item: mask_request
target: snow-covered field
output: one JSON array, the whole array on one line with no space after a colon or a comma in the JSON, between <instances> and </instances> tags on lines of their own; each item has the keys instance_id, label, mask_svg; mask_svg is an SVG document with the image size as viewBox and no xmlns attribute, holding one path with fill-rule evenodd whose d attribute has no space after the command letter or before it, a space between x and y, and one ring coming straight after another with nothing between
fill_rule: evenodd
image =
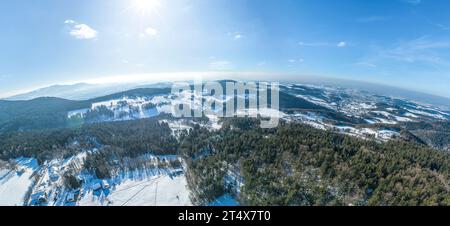
<instances>
[{"instance_id":1,"label":"snow-covered field","mask_svg":"<svg viewBox=\"0 0 450 226\"><path fill-rule=\"evenodd\" d=\"M10 170L4 169L0 170L0 206L8 206L23 205L25 196L33 182L32 177L34 173L38 169L38 165L36 160L31 158L19 158L15 160L17 164L17 170Z\"/></svg>"},{"instance_id":2,"label":"snow-covered field","mask_svg":"<svg viewBox=\"0 0 450 226\"><path fill-rule=\"evenodd\" d=\"M82 206L188 206L192 204L189 198L189 192L184 174L176 176L170 176L166 174L162 174L141 180L127 179L116 185L109 191L104 190L100 191L90 191L76 204Z\"/></svg>"},{"instance_id":3,"label":"snow-covered field","mask_svg":"<svg viewBox=\"0 0 450 226\"><path fill-rule=\"evenodd\" d=\"M84 117L90 111L96 110L101 107L105 107L114 113L114 118L103 118L98 121L119 121L149 118L157 116L161 113L167 110L163 105L157 105L162 103L157 101L168 100L163 97L157 96L155 97L139 97L133 98L125 97L118 99L113 99L111 100L93 103L90 108L80 109L68 112L67 116L68 118L77 117ZM145 106L149 104L154 104L159 106L157 107L147 109Z\"/></svg>"},{"instance_id":4,"label":"snow-covered field","mask_svg":"<svg viewBox=\"0 0 450 226\"><path fill-rule=\"evenodd\" d=\"M9 169L0 169L0 206L29 205L62 206L73 206L77 205L90 206L106 206L110 205L117 206L183 206L192 205L184 171L185 164L181 161L181 166L174 168L168 166L163 168L159 167L141 168L135 170L118 172L111 178L102 180L97 178L92 174L83 169L83 163L87 153L82 152L74 156L64 159L56 159L46 162L39 166L36 160L31 158L19 158L15 160L16 167ZM64 173L71 170L81 171L77 176L82 182L81 188L75 190L66 187L64 181ZM145 160L157 163L181 160L177 155L160 155L146 154L137 158L141 161Z\"/></svg>"}]
</instances>

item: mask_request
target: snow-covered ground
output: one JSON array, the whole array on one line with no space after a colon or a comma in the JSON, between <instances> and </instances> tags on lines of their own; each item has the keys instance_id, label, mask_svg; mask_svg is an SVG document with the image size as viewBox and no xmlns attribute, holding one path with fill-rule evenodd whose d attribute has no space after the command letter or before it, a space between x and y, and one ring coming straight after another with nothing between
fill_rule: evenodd
<instances>
[{"instance_id":1,"label":"snow-covered ground","mask_svg":"<svg viewBox=\"0 0 450 226\"><path fill-rule=\"evenodd\" d=\"M62 206L73 206L77 205L92 206L122 205L135 206L181 206L192 205L189 197L190 193L184 172L186 165L178 155L159 155L147 154L131 159L124 159L124 166L137 161L147 161L147 167L140 167L134 170L123 170L114 173L112 178L102 180L87 172L83 167L87 152L82 152L66 159L56 159L46 162L39 166L36 160L31 158L19 158L14 161L17 163L15 169L0 169L0 206L29 205ZM64 182L64 176L66 172L75 172L77 180L81 181L81 189L69 189ZM175 166L169 164L178 161L182 164Z\"/></svg>"},{"instance_id":2,"label":"snow-covered ground","mask_svg":"<svg viewBox=\"0 0 450 226\"><path fill-rule=\"evenodd\" d=\"M57 179L51 183L48 172L53 171L63 172L60 167L54 166L62 166L63 170L69 164L72 166L77 165L78 160L84 158L83 153L63 161L51 161L55 163L47 165L49 169L56 168L55 170L47 170L44 174L43 186L35 190L37 194L40 191L45 191L48 196L48 201L47 205L56 206L73 206L77 205L86 206L109 206L107 205L120 206L126 205L133 206L149 206L153 205L164 206L192 205L189 198L189 192L184 172L185 165L181 158L175 155L154 155L149 153L132 159L124 159L124 168L136 161L145 161L149 167L140 168L133 170L123 170L114 173L112 178L102 180L97 178L92 174L83 169L77 176L82 181L82 185L80 189L74 190L64 188L63 184ZM158 163L168 162L180 161L181 165L177 168L173 168L169 166L162 168L158 167Z\"/></svg>"},{"instance_id":3,"label":"snow-covered ground","mask_svg":"<svg viewBox=\"0 0 450 226\"><path fill-rule=\"evenodd\" d=\"M161 206L188 206L192 204L189 198L189 192L184 174L174 176L170 176L166 174L162 174L143 179L125 179L108 191L104 190L100 191L89 191L89 193L85 194L77 204L81 206Z\"/></svg>"},{"instance_id":4,"label":"snow-covered ground","mask_svg":"<svg viewBox=\"0 0 450 226\"><path fill-rule=\"evenodd\" d=\"M68 118L77 117L84 117L90 111L96 110L101 107L105 107L114 113L114 118L103 118L98 120L103 121L118 121L139 119L148 118L154 117L167 110L159 101L169 100L162 96L157 96L155 97L137 97L133 98L127 97L105 101L93 103L90 108L80 109L68 112L67 116ZM154 104L158 107L150 108L144 107L149 104Z\"/></svg>"},{"instance_id":5,"label":"snow-covered ground","mask_svg":"<svg viewBox=\"0 0 450 226\"><path fill-rule=\"evenodd\" d=\"M17 170L10 170L4 169L0 170L0 206L8 206L23 205L25 196L34 182L32 177L33 175L39 167L36 159L28 158L19 158L14 161L17 163Z\"/></svg>"},{"instance_id":6,"label":"snow-covered ground","mask_svg":"<svg viewBox=\"0 0 450 226\"><path fill-rule=\"evenodd\" d=\"M312 112L302 113L297 112L293 114L285 116L283 119L289 121L298 121L311 126L317 129L326 130L331 130L335 131L352 136L360 137L361 138L374 137L379 140L386 141L400 135L398 132L389 130L381 130L369 128L358 128L350 126L333 125L325 122L324 118ZM376 123L373 121L371 124ZM385 122L389 122L386 119Z\"/></svg>"}]
</instances>

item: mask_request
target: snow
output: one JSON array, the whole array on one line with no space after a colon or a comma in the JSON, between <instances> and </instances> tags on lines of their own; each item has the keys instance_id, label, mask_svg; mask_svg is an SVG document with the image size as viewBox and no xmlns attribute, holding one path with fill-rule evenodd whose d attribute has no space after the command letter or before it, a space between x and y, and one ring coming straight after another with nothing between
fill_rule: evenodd
<instances>
[{"instance_id":1,"label":"snow","mask_svg":"<svg viewBox=\"0 0 450 226\"><path fill-rule=\"evenodd\" d=\"M38 170L37 163L21 160L21 165L33 168L35 170L23 174L23 179L28 179L34 171L38 176L35 184L30 180L25 183L20 181L23 185L20 190L18 183L7 176L8 182L8 187L0 184L0 192L4 190L9 191L8 196L2 194L1 198L8 197L14 197L15 199L7 202L1 199L0 205L23 205L23 197L29 190L34 198L25 204L34 205L59 206L71 206L82 205L86 206L129 205L135 206L148 205L191 205L186 178L184 174L185 164L179 156L175 155L155 155L150 153L131 159L124 159L124 169L115 172L113 178L103 179L99 179L93 174L83 169L84 160L88 152L81 152L76 155L63 159L55 159L45 162ZM141 161L145 161L150 164L180 160L181 166L176 168L152 166L131 170L127 170L127 166L136 160ZM63 174L69 170L76 172L77 179L82 182L81 188L75 190L68 188L64 185ZM8 175L8 171L0 170L1 175ZM10 195L14 191L18 192L15 196ZM51 175L57 175L53 181ZM40 197L45 200L40 202ZM1 181L7 180L2 178ZM35 186L30 187L33 183Z\"/></svg>"},{"instance_id":2,"label":"snow","mask_svg":"<svg viewBox=\"0 0 450 226\"><path fill-rule=\"evenodd\" d=\"M316 97L303 95L299 94L297 94L296 97L301 98L305 100L318 105L321 106L328 108L333 110L337 108L325 100L321 99Z\"/></svg>"},{"instance_id":3,"label":"snow","mask_svg":"<svg viewBox=\"0 0 450 226\"><path fill-rule=\"evenodd\" d=\"M404 116L409 117L416 118L420 117L416 115L411 113L404 113Z\"/></svg>"},{"instance_id":4,"label":"snow","mask_svg":"<svg viewBox=\"0 0 450 226\"><path fill-rule=\"evenodd\" d=\"M304 122L304 123L313 127L317 129L325 130L328 128L323 124L311 121L308 121Z\"/></svg>"},{"instance_id":5,"label":"snow","mask_svg":"<svg viewBox=\"0 0 450 226\"><path fill-rule=\"evenodd\" d=\"M391 125L397 124L397 122L392 120L388 120L383 118L376 117L378 118L375 118L378 122L386 124L393 124Z\"/></svg>"},{"instance_id":6,"label":"snow","mask_svg":"<svg viewBox=\"0 0 450 226\"><path fill-rule=\"evenodd\" d=\"M375 124L376 122L376 121L369 119L363 119L369 124Z\"/></svg>"},{"instance_id":7,"label":"snow","mask_svg":"<svg viewBox=\"0 0 450 226\"><path fill-rule=\"evenodd\" d=\"M145 97L134 97L136 98L123 97L123 98L93 103L90 109L82 109L74 111L69 112L68 115L69 118L75 115L79 115L83 116L90 110L94 110L102 106L114 112L114 118L106 119L100 119L100 121L120 121L138 119L149 118L157 116L164 111L159 111L160 107L157 107L149 109L144 109L144 105L154 103L153 98Z\"/></svg>"},{"instance_id":8,"label":"snow","mask_svg":"<svg viewBox=\"0 0 450 226\"><path fill-rule=\"evenodd\" d=\"M307 112L306 114L300 113L295 113L293 116L297 118L299 118L303 120L316 121L322 121L322 118L318 116L316 116L318 115L312 112Z\"/></svg>"},{"instance_id":9,"label":"snow","mask_svg":"<svg viewBox=\"0 0 450 226\"><path fill-rule=\"evenodd\" d=\"M446 120L446 117L443 116L439 114L434 114L427 112L418 110L408 109L406 109L410 112L416 114L430 117L442 120Z\"/></svg>"},{"instance_id":10,"label":"snow","mask_svg":"<svg viewBox=\"0 0 450 226\"><path fill-rule=\"evenodd\" d=\"M17 170L13 170L9 171L3 169L0 174L0 205L4 206L8 206L23 205L25 195L30 188L33 184L33 180L32 177L34 173L39 167L36 159L30 158L19 158L15 160L17 163Z\"/></svg>"},{"instance_id":11,"label":"snow","mask_svg":"<svg viewBox=\"0 0 450 226\"><path fill-rule=\"evenodd\" d=\"M395 119L400 122L410 122L415 120L410 119L410 118L398 116L394 116Z\"/></svg>"},{"instance_id":12,"label":"snow","mask_svg":"<svg viewBox=\"0 0 450 226\"><path fill-rule=\"evenodd\" d=\"M85 109L80 109L72 111L69 111L68 114L68 118L71 118L75 116L80 116L82 117L91 109L87 108L83 108Z\"/></svg>"},{"instance_id":13,"label":"snow","mask_svg":"<svg viewBox=\"0 0 450 226\"><path fill-rule=\"evenodd\" d=\"M98 193L91 191L83 197L77 204L81 206L99 206L103 205L120 206L190 206L192 204L189 198L189 192L186 179L184 175L180 175L175 177L164 174L150 177L142 180L136 179L126 179L117 184L108 192L102 191Z\"/></svg>"},{"instance_id":14,"label":"snow","mask_svg":"<svg viewBox=\"0 0 450 226\"><path fill-rule=\"evenodd\" d=\"M54 159L50 161L46 161L41 167L38 173L39 177L32 191L32 195L43 193L47 196L45 203L40 203L40 201L35 199L30 200L29 204L34 205L38 205L59 206L64 204L66 200L66 196L71 196L69 189L65 189L63 175L69 170L82 169L84 160L88 152L81 152L76 155L69 157L65 159Z\"/></svg>"},{"instance_id":15,"label":"snow","mask_svg":"<svg viewBox=\"0 0 450 226\"><path fill-rule=\"evenodd\" d=\"M222 124L219 123L219 117L217 115L209 114L204 115L209 119L210 128L212 128L214 130L218 130L222 128Z\"/></svg>"},{"instance_id":16,"label":"snow","mask_svg":"<svg viewBox=\"0 0 450 226\"><path fill-rule=\"evenodd\" d=\"M172 136L173 135L176 137L178 137L182 131L189 130L193 128L189 125L188 124L186 120L182 119L178 120L161 120L158 122L163 123L167 123L172 132Z\"/></svg>"},{"instance_id":17,"label":"snow","mask_svg":"<svg viewBox=\"0 0 450 226\"><path fill-rule=\"evenodd\" d=\"M4 169L0 169L0 179L4 179L2 178L5 177L10 171L11 170Z\"/></svg>"},{"instance_id":18,"label":"snow","mask_svg":"<svg viewBox=\"0 0 450 226\"><path fill-rule=\"evenodd\" d=\"M393 115L392 114L385 111L372 111L373 113L384 116L384 117L389 118Z\"/></svg>"}]
</instances>

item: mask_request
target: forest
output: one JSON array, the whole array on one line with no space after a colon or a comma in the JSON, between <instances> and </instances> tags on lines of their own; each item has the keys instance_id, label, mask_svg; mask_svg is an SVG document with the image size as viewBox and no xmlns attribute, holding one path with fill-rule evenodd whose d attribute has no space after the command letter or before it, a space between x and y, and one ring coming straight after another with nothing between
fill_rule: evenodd
<instances>
[{"instance_id":1,"label":"forest","mask_svg":"<svg viewBox=\"0 0 450 226\"><path fill-rule=\"evenodd\" d=\"M223 130L213 132L197 127L180 142L180 152L189 157L189 183L198 203L207 203L223 192L233 192L224 187L224 175L229 174L228 166L235 166L245 182L237 197L243 205L410 205L450 205L449 171L450 163L450 156L448 152L432 149L424 145L398 140L382 143L315 129L305 125L293 123L284 124L277 128L262 130L257 125L257 120L245 119L235 119L226 121ZM208 154L199 159L191 158L199 152Z\"/></svg>"},{"instance_id":2,"label":"forest","mask_svg":"<svg viewBox=\"0 0 450 226\"><path fill-rule=\"evenodd\" d=\"M279 127L271 129L260 129L258 119L242 118L222 119L223 127L219 130L211 130L200 123L193 123L193 128L175 138L168 124L157 118L127 121L86 124L76 128L64 128L4 133L0 135L0 158L3 163L20 156L37 158L40 163L56 158L66 158L85 150L98 150L89 153L85 161L85 168L93 172L101 179L111 176L110 172L128 158L134 158L147 154L175 154L184 158L187 165L186 175L194 204L204 205L226 193L233 194L242 205L303 205L307 206L328 205L450 205L450 156L449 152L431 148L421 143L400 139L384 142L358 138L329 131L319 130L300 123L282 123ZM73 181L73 175L67 175L68 181ZM179 162L163 163L179 166ZM72 187L77 185L71 182Z\"/></svg>"},{"instance_id":3,"label":"forest","mask_svg":"<svg viewBox=\"0 0 450 226\"><path fill-rule=\"evenodd\" d=\"M23 156L36 158L40 163L56 158L65 158L73 155L81 151L89 150L94 148L101 149L107 147L112 147L116 149L121 156L134 157L150 152L156 154L176 154L178 141L172 135L171 130L166 123L159 123L157 119L142 119L138 120L85 124L80 127L26 131L0 134L0 159L7 160L14 158Z\"/></svg>"},{"instance_id":4,"label":"forest","mask_svg":"<svg viewBox=\"0 0 450 226\"><path fill-rule=\"evenodd\" d=\"M10 132L40 130L71 127L73 124L66 114L70 111L82 109L91 107L93 103L105 101L113 99L119 99L125 97L150 97L156 95L161 95L170 93L170 89L166 88L139 88L96 98L78 101L52 97L43 97L30 100L11 101L5 100L0 100L0 134ZM107 116L107 115L111 113L102 109L99 113Z\"/></svg>"}]
</instances>

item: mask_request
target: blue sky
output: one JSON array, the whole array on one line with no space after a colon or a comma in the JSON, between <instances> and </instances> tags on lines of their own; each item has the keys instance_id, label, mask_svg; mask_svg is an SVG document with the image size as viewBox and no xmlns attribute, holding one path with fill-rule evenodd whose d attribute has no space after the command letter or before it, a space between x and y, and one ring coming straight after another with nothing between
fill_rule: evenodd
<instances>
[{"instance_id":1,"label":"blue sky","mask_svg":"<svg viewBox=\"0 0 450 226\"><path fill-rule=\"evenodd\" d=\"M207 72L238 73L242 72L324 76L367 81L397 86L444 96L450 97L450 1L446 0L194 0L42 0L2 0L0 8L0 96L58 83L90 81L109 81L101 78L123 76L131 78L136 75L163 77L162 73Z\"/></svg>"}]
</instances>

